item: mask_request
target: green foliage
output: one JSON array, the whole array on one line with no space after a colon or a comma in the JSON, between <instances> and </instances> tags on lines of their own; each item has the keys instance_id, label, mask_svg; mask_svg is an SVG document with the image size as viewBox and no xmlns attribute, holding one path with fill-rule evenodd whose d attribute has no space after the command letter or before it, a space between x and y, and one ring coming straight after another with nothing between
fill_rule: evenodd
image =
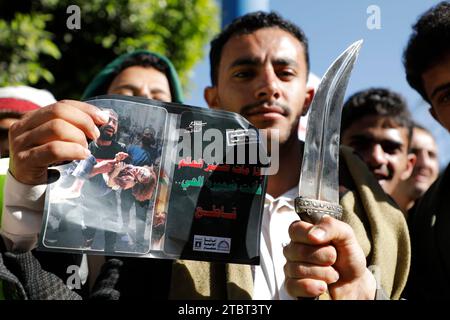
<instances>
[{"instance_id":1,"label":"green foliage","mask_svg":"<svg viewBox=\"0 0 450 320\"><path fill-rule=\"evenodd\" d=\"M188 87L190 71L199 60L203 58L205 46L211 38L219 29L218 8L214 0L50 0L33 1L29 0L8 1L8 10L4 10L0 3L0 84L34 84L39 79L38 86L47 88L59 98L78 98L87 84L99 70L118 55L136 49L142 48L157 52L166 56L173 62L180 75L184 88ZM66 21L72 15L66 12L68 5L78 5L81 10L81 30L69 30L66 26ZM14 31L13 23L20 23L24 25L20 32ZM8 11L12 16L12 9L15 15L13 20L8 20ZM49 84L55 77L54 85Z\"/></svg>"},{"instance_id":2,"label":"green foliage","mask_svg":"<svg viewBox=\"0 0 450 320\"><path fill-rule=\"evenodd\" d=\"M32 13L28 15L16 13L13 20L9 22L0 19L0 86L23 84L36 84L41 77L50 83L54 81L52 73L46 68L39 63L40 55L47 55L56 59L60 58L61 54L58 48L51 40L51 33L45 30L47 22L51 20L51 15L45 14Z\"/></svg>"}]
</instances>

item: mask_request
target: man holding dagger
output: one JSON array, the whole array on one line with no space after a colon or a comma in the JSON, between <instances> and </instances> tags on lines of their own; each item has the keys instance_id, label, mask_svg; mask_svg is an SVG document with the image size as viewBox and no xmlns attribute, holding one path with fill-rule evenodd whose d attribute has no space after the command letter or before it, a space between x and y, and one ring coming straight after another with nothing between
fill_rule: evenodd
<instances>
[{"instance_id":1,"label":"man holding dagger","mask_svg":"<svg viewBox=\"0 0 450 320\"><path fill-rule=\"evenodd\" d=\"M328 291L331 299L374 299L377 293L385 291L390 298L399 298L404 286L409 266L409 241L406 224L400 211L391 206L386 196L371 175L350 151L344 150L343 154L344 164L341 168L341 183L339 187L344 222L325 215L316 225L299 220L295 209L295 199L300 195L298 186L304 146L297 138L298 119L305 113L313 98L313 89L306 87L309 64L307 39L299 28L274 13L256 12L237 19L212 42L210 56L211 64L212 86L205 89L205 99L210 107L239 113L260 129L278 129L280 142L280 170L269 178L263 217L261 241L261 266L252 267L187 261L178 261L173 264L171 285L182 282L184 286L172 287L171 298L221 298L286 299L298 297L317 297ZM91 118L89 124L93 126L94 110L90 106L76 104L72 105ZM368 270L367 265L376 265L380 274L379 291L374 275ZM328 170L337 176L337 161L335 167ZM88 125L82 124L79 129L86 132ZM186 271L189 276L190 281L186 281ZM221 285L225 277L227 284ZM212 268L221 272L211 272Z\"/></svg>"}]
</instances>

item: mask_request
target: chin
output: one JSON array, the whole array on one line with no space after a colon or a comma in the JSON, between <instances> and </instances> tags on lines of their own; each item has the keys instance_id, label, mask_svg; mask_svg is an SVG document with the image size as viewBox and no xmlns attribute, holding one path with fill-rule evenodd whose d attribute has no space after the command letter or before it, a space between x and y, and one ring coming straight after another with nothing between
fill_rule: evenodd
<instances>
[{"instance_id":1,"label":"chin","mask_svg":"<svg viewBox=\"0 0 450 320\"><path fill-rule=\"evenodd\" d=\"M391 194L393 190L392 189L392 188L389 183L389 181L383 180L378 180L378 182L382 188L385 193L389 195L390 194Z\"/></svg>"}]
</instances>

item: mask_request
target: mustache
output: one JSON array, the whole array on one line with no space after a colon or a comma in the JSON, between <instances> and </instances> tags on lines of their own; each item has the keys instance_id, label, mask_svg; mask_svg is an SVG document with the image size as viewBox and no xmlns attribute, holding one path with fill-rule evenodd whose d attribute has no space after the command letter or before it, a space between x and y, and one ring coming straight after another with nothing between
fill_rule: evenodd
<instances>
[{"instance_id":1,"label":"mustache","mask_svg":"<svg viewBox=\"0 0 450 320\"><path fill-rule=\"evenodd\" d=\"M254 103L243 106L240 112L240 114L244 116L245 115L249 113L255 109L259 108L265 105L269 107L274 106L280 107L285 115L288 116L292 113L291 112L290 108L286 105L275 101L276 102L271 102L267 100L262 100L264 101L259 101Z\"/></svg>"},{"instance_id":2,"label":"mustache","mask_svg":"<svg viewBox=\"0 0 450 320\"><path fill-rule=\"evenodd\" d=\"M112 129L110 130L114 131L114 128L113 127L109 125L104 125L106 126L102 126L100 129L100 131L106 131L106 129Z\"/></svg>"},{"instance_id":3,"label":"mustache","mask_svg":"<svg viewBox=\"0 0 450 320\"><path fill-rule=\"evenodd\" d=\"M387 165L383 165L379 167L368 166L370 167L369 168L373 173L376 176L380 175L384 176L384 180L390 180L393 178L394 174L394 172L393 171L389 169Z\"/></svg>"}]
</instances>

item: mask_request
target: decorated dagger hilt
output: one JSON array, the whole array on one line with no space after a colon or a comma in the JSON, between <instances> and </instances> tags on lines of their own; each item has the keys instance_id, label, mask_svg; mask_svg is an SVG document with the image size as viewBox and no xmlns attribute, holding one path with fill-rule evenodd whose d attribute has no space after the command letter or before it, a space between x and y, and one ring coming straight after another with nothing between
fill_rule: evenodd
<instances>
[{"instance_id":1,"label":"decorated dagger hilt","mask_svg":"<svg viewBox=\"0 0 450 320\"><path fill-rule=\"evenodd\" d=\"M336 219L340 220L342 219L343 209L339 204L314 199L310 199L302 197L297 197L295 200L295 209L301 220L314 224L317 224L321 219L323 215L328 215Z\"/></svg>"}]
</instances>

